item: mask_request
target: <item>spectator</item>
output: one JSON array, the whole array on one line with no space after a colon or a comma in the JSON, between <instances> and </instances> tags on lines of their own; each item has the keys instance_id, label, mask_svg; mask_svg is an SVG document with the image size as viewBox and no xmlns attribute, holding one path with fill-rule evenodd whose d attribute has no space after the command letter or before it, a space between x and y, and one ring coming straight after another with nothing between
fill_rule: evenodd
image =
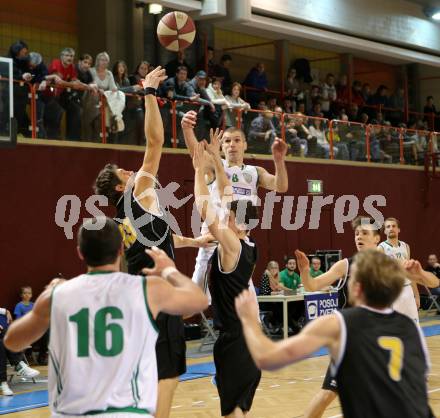
<instances>
[{"instance_id":1,"label":"spectator","mask_svg":"<svg viewBox=\"0 0 440 418\"><path fill-rule=\"evenodd\" d=\"M268 109L269 110L273 112L274 112L276 107L278 106L276 97L274 96L269 96L266 101L266 105Z\"/></svg>"},{"instance_id":2,"label":"spectator","mask_svg":"<svg viewBox=\"0 0 440 418\"><path fill-rule=\"evenodd\" d=\"M178 67L174 77L168 78L164 83L162 89L162 93L164 97L167 97L167 91L172 91L172 98L178 100L196 100L199 96L193 94L193 90L190 85L188 81L188 71L186 65Z\"/></svg>"},{"instance_id":3,"label":"spectator","mask_svg":"<svg viewBox=\"0 0 440 418\"><path fill-rule=\"evenodd\" d=\"M320 103L321 103L322 94L320 86L316 85L312 85L311 88L309 96L307 99L307 110L310 112L313 108L315 104Z\"/></svg>"},{"instance_id":4,"label":"spectator","mask_svg":"<svg viewBox=\"0 0 440 418\"><path fill-rule=\"evenodd\" d=\"M284 110L285 113L291 113L289 114L295 113L296 109L296 106L295 101L288 97L285 97L283 101L283 105L282 106Z\"/></svg>"},{"instance_id":5,"label":"spectator","mask_svg":"<svg viewBox=\"0 0 440 418\"><path fill-rule=\"evenodd\" d=\"M22 76L23 79L33 85L38 83L38 92L46 89L46 82L48 75L48 70L43 61L41 54L34 52L29 53L28 65L26 71ZM42 94L38 94L36 100L37 134L38 138L45 138L47 137L44 125L44 114L45 104L42 97ZM24 117L28 118L25 114Z\"/></svg>"},{"instance_id":6,"label":"spectator","mask_svg":"<svg viewBox=\"0 0 440 418\"><path fill-rule=\"evenodd\" d=\"M294 68L290 68L287 75L285 87L285 96L295 98L299 92L299 83L297 79L296 78L296 69Z\"/></svg>"},{"instance_id":7,"label":"spectator","mask_svg":"<svg viewBox=\"0 0 440 418\"><path fill-rule=\"evenodd\" d=\"M274 127L276 137L281 137L282 120L282 116L283 110L280 106L276 106L273 111L272 123Z\"/></svg>"},{"instance_id":8,"label":"spectator","mask_svg":"<svg viewBox=\"0 0 440 418\"><path fill-rule=\"evenodd\" d=\"M371 99L371 87L369 83L363 83L361 93L364 103L370 103Z\"/></svg>"},{"instance_id":9,"label":"spectator","mask_svg":"<svg viewBox=\"0 0 440 418\"><path fill-rule=\"evenodd\" d=\"M226 95L225 98L227 102L228 106L228 110L226 112L226 127L237 126L236 119L237 121L237 110L246 111L250 109L250 104L245 101L240 97L241 91L241 84L237 82L233 82L231 90L231 95Z\"/></svg>"},{"instance_id":10,"label":"spectator","mask_svg":"<svg viewBox=\"0 0 440 418\"><path fill-rule=\"evenodd\" d=\"M13 83L14 107L14 113L17 123L18 133L27 136L29 133L29 119L26 113L26 107L28 100L29 89L27 85L22 86L17 83ZM22 80L23 73L27 72L29 58L28 54L29 52L27 44L23 41L19 40L11 45L9 49L8 56L13 60L13 78L16 80ZM9 74L2 74L8 78Z\"/></svg>"},{"instance_id":11,"label":"spectator","mask_svg":"<svg viewBox=\"0 0 440 418\"><path fill-rule=\"evenodd\" d=\"M425 270L432 273L440 280L440 265L437 258L436 254L430 254L427 261L427 265L425 268ZM440 296L440 286L436 288L430 289L431 293L435 295Z\"/></svg>"},{"instance_id":12,"label":"spectator","mask_svg":"<svg viewBox=\"0 0 440 418\"><path fill-rule=\"evenodd\" d=\"M222 123L223 115L223 109L225 109L229 106L222 92L221 88L221 84L220 80L213 79L212 83L210 83L206 91L209 97L210 101L214 104L215 108L215 115L213 119L215 125L211 125L212 128L220 127Z\"/></svg>"},{"instance_id":13,"label":"spectator","mask_svg":"<svg viewBox=\"0 0 440 418\"><path fill-rule=\"evenodd\" d=\"M227 54L222 56L219 64L215 66L214 71L214 78L220 79L221 83L222 91L227 94L231 93L232 84L232 80L229 69L232 62L232 57Z\"/></svg>"},{"instance_id":14,"label":"spectator","mask_svg":"<svg viewBox=\"0 0 440 418\"><path fill-rule=\"evenodd\" d=\"M267 265L266 269L263 274L260 284L260 289L259 294L263 296L271 295L274 292L280 292L282 288L279 281L279 264L275 261L270 261ZM273 303L263 302L259 304L261 311L265 311L270 312L270 316L264 316L263 320L265 324L272 333L277 333L280 329L280 324L282 320L282 311L281 306Z\"/></svg>"},{"instance_id":15,"label":"spectator","mask_svg":"<svg viewBox=\"0 0 440 418\"><path fill-rule=\"evenodd\" d=\"M15 370L18 375L24 378L33 378L39 375L40 372L28 366L25 361L24 355L22 352L14 353L5 348L3 341L6 332L9 325L12 321L11 313L5 308L0 308L0 390L4 396L11 396L14 394L7 382L7 368L6 361L8 360L11 365Z\"/></svg>"},{"instance_id":16,"label":"spectator","mask_svg":"<svg viewBox=\"0 0 440 418\"><path fill-rule=\"evenodd\" d=\"M33 309L34 303L31 301L32 297L32 288L29 286L23 286L20 291L21 302L17 303L14 309L14 315L15 319L19 319L25 315ZM35 345L39 345L39 352L37 361L39 365L47 365L47 354L49 334L45 333L41 338Z\"/></svg>"},{"instance_id":17,"label":"spectator","mask_svg":"<svg viewBox=\"0 0 440 418\"><path fill-rule=\"evenodd\" d=\"M311 110L308 114L309 116L314 117L322 117L323 115L322 111L321 110L322 108L321 103L320 101L316 101L313 105Z\"/></svg>"},{"instance_id":18,"label":"spectator","mask_svg":"<svg viewBox=\"0 0 440 418\"><path fill-rule=\"evenodd\" d=\"M362 107L365 103L364 96L363 98L362 91L362 84L360 81L356 80L353 82L352 91L352 103L355 103L358 107Z\"/></svg>"},{"instance_id":19,"label":"spectator","mask_svg":"<svg viewBox=\"0 0 440 418\"><path fill-rule=\"evenodd\" d=\"M323 112L326 117L328 116L331 108L332 103L337 100L337 93L335 83L335 77L332 73L327 74L325 82L321 85L321 108Z\"/></svg>"},{"instance_id":20,"label":"spectator","mask_svg":"<svg viewBox=\"0 0 440 418\"><path fill-rule=\"evenodd\" d=\"M263 113L259 113L257 117L253 119L250 126L248 138L249 146L249 150L256 153L260 153L264 154L268 153L273 142L275 138L275 129L272 122L272 118L273 114L266 109Z\"/></svg>"},{"instance_id":21,"label":"spectator","mask_svg":"<svg viewBox=\"0 0 440 418\"><path fill-rule=\"evenodd\" d=\"M56 86L55 89L46 90L44 98L45 104L44 120L48 138L60 138L60 125L62 116L65 111L66 115L66 137L70 140L76 140L80 139L81 133L81 106L79 97L76 93L76 89L88 89L88 86L79 81L74 63L75 51L71 48L64 48L61 52L59 59L54 59L48 69L50 75L54 76L53 80ZM72 90L68 91L69 86Z\"/></svg>"},{"instance_id":22,"label":"spectator","mask_svg":"<svg viewBox=\"0 0 440 418\"><path fill-rule=\"evenodd\" d=\"M366 125L368 122L369 121L369 117L367 113L361 113L359 117L359 122Z\"/></svg>"},{"instance_id":23,"label":"spectator","mask_svg":"<svg viewBox=\"0 0 440 418\"><path fill-rule=\"evenodd\" d=\"M145 112L143 95L136 95L130 97L127 102L127 119L129 123L125 130L125 134L129 137L131 142L141 145L145 144L144 123L144 114ZM133 86L141 84L141 80L143 80L150 70L150 63L146 61L141 61L136 67L133 73L129 77L130 84ZM166 126L170 126L169 122Z\"/></svg>"},{"instance_id":24,"label":"spectator","mask_svg":"<svg viewBox=\"0 0 440 418\"><path fill-rule=\"evenodd\" d=\"M208 77L212 78L215 74L214 70L216 65L215 66L214 57L214 48L208 45L207 50L207 68L205 68L206 63L205 62L205 55L203 55L201 59L198 63L197 70L206 72L207 69L207 71Z\"/></svg>"},{"instance_id":25,"label":"spectator","mask_svg":"<svg viewBox=\"0 0 440 418\"><path fill-rule=\"evenodd\" d=\"M259 99L257 106L257 110L263 111L267 109L266 100L262 99L260 101Z\"/></svg>"},{"instance_id":26,"label":"spectator","mask_svg":"<svg viewBox=\"0 0 440 418\"><path fill-rule=\"evenodd\" d=\"M326 138L325 129L322 124L322 119L318 118L314 118L311 125L308 128L311 136L316 138L318 146L318 154L314 157L320 157L322 154L320 148L324 151L324 158L329 158L330 150L330 145ZM337 151L337 147L334 146L334 155ZM322 113L321 116L322 118Z\"/></svg>"},{"instance_id":27,"label":"spectator","mask_svg":"<svg viewBox=\"0 0 440 418\"><path fill-rule=\"evenodd\" d=\"M424 114L425 115L424 120L428 121L430 127L435 130L438 131L440 127L440 122L438 118L439 113L438 112L434 103L434 97L429 95L426 99L426 103L423 110Z\"/></svg>"},{"instance_id":28,"label":"spectator","mask_svg":"<svg viewBox=\"0 0 440 418\"><path fill-rule=\"evenodd\" d=\"M349 104L347 116L350 121L357 122L359 114L358 116L359 109L357 104L356 103L353 103Z\"/></svg>"},{"instance_id":29,"label":"spectator","mask_svg":"<svg viewBox=\"0 0 440 418\"><path fill-rule=\"evenodd\" d=\"M179 50L177 53L177 57L173 60L172 60L165 65L166 74L167 74L169 78L174 77L180 67L185 67L187 72L187 76L189 79L193 77L194 72L192 68L187 62L185 58L186 52L186 50Z\"/></svg>"},{"instance_id":30,"label":"spectator","mask_svg":"<svg viewBox=\"0 0 440 418\"><path fill-rule=\"evenodd\" d=\"M100 141L100 133L102 129L100 107L100 96L95 94L89 96L88 100L84 102L83 133L85 139L95 141ZM118 88L115 83L113 75L108 68L110 61L109 55L105 52L100 52L95 59L95 66L90 69L93 80L93 82L102 95L106 91L116 92ZM109 112L107 105L106 107L106 113Z\"/></svg>"},{"instance_id":31,"label":"spectator","mask_svg":"<svg viewBox=\"0 0 440 418\"><path fill-rule=\"evenodd\" d=\"M387 118L393 126L397 126L403 119L403 113L405 105L405 100L404 89L400 87L397 87L393 95L389 99L389 106L395 110L387 111Z\"/></svg>"},{"instance_id":32,"label":"spectator","mask_svg":"<svg viewBox=\"0 0 440 418\"><path fill-rule=\"evenodd\" d=\"M247 94L247 98L252 108L256 108L257 103L261 97L262 93L267 91L268 85L268 81L267 76L265 71L265 67L264 63L260 62L256 64L256 66L251 69L247 75L243 83L244 86L252 88Z\"/></svg>"},{"instance_id":33,"label":"spectator","mask_svg":"<svg viewBox=\"0 0 440 418\"><path fill-rule=\"evenodd\" d=\"M281 285L285 288L295 290L300 286L301 282L300 276L295 272L297 266L296 263L296 259L293 257L287 257L286 262L285 269L279 273L279 280Z\"/></svg>"},{"instance_id":34,"label":"spectator","mask_svg":"<svg viewBox=\"0 0 440 418\"><path fill-rule=\"evenodd\" d=\"M306 111L305 108L305 103L303 102L297 102L297 109L296 113L300 113L304 115L305 115Z\"/></svg>"},{"instance_id":35,"label":"spectator","mask_svg":"<svg viewBox=\"0 0 440 418\"><path fill-rule=\"evenodd\" d=\"M321 259L318 257L312 257L311 262L310 275L313 279L314 278L319 276L324 273L320 270L321 266Z\"/></svg>"},{"instance_id":36,"label":"spectator","mask_svg":"<svg viewBox=\"0 0 440 418\"><path fill-rule=\"evenodd\" d=\"M294 156L299 156L303 157L307 155L308 151L308 141L311 137L309 130L306 128L305 123L307 119L300 113L298 112L293 115L289 116L286 121L286 141L291 148L291 154Z\"/></svg>"},{"instance_id":37,"label":"spectator","mask_svg":"<svg viewBox=\"0 0 440 418\"><path fill-rule=\"evenodd\" d=\"M338 103L339 105L343 104L347 104L349 101L349 93L348 80L348 76L345 74L341 74L339 80L337 87L337 97Z\"/></svg>"},{"instance_id":38,"label":"spectator","mask_svg":"<svg viewBox=\"0 0 440 418\"><path fill-rule=\"evenodd\" d=\"M112 72L117 88L125 94L129 94L126 97L126 105L123 113L123 117L125 128L123 132L119 133L114 133L112 142L125 144L138 145L137 138L135 134L136 126L136 117L137 97L134 96L143 93L142 86L139 84L135 84L131 85L128 75L128 69L125 61L115 61Z\"/></svg>"},{"instance_id":39,"label":"spectator","mask_svg":"<svg viewBox=\"0 0 440 418\"><path fill-rule=\"evenodd\" d=\"M79 80L83 83L89 85L93 83L93 79L92 75L90 71L91 65L92 67L93 60L92 56L89 54L85 53L80 56L78 62L75 66L75 67L77 74L78 80Z\"/></svg>"},{"instance_id":40,"label":"spectator","mask_svg":"<svg viewBox=\"0 0 440 418\"><path fill-rule=\"evenodd\" d=\"M389 105L388 88L384 85L380 85L377 89L375 94L372 96L371 101L372 104L378 106L386 107L390 107Z\"/></svg>"}]
</instances>

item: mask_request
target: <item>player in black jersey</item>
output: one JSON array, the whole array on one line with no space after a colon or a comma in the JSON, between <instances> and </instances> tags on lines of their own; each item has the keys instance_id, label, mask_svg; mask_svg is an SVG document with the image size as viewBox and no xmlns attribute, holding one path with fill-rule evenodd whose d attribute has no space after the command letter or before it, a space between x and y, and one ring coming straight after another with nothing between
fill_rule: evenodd
<instances>
[{"instance_id":1,"label":"player in black jersey","mask_svg":"<svg viewBox=\"0 0 440 418\"><path fill-rule=\"evenodd\" d=\"M424 339L417 325L408 317L392 310L391 306L402 290L406 273L397 262L375 250L367 250L358 253L354 258L349 281L349 301L354 307L318 318L307 325L298 335L279 342L273 342L264 335L256 316L258 306L247 290L236 299L236 308L242 324L247 345L256 364L260 369L273 370L303 359L322 347L328 347L332 360L332 374L336 377L344 418L427 418L432 417L428 403L426 379L429 368L429 360Z\"/></svg>"},{"instance_id":2,"label":"player in black jersey","mask_svg":"<svg viewBox=\"0 0 440 418\"><path fill-rule=\"evenodd\" d=\"M117 209L117 221L123 237L127 265L129 274L140 274L143 268L152 268L155 262L146 254L145 249L155 246L163 250L170 258L174 259L174 244L190 246L205 246L210 237L202 237L198 239L179 237L172 234L166 219L166 212L161 209L155 189L156 177L159 167L164 140L163 125L155 94L160 82L166 79L165 71L158 67L147 75L143 83L145 90L145 135L147 139L147 145L141 168L136 175L113 164L107 164L99 174L95 182L95 192L105 196ZM178 376L186 371L184 328L182 318L161 313L157 318L159 333L156 348L159 382L158 401L156 417L164 418L169 416L174 392L178 382Z\"/></svg>"},{"instance_id":3,"label":"player in black jersey","mask_svg":"<svg viewBox=\"0 0 440 418\"><path fill-rule=\"evenodd\" d=\"M307 291L317 291L326 288L339 280L337 285L338 291L338 301L339 309L349 307L348 294L348 282L351 260L351 258L345 258L337 262L325 273L315 278L311 278L309 272L310 270L309 261L303 252L297 251L296 254L302 283ZM372 218L366 217L357 217L352 223L356 248L360 252L369 249L376 249L380 239L380 230L378 226L374 225ZM305 418L317 418L321 417L327 407L337 396L337 384L335 379L331 377L330 366L326 373L321 390L314 397L307 408L304 414Z\"/></svg>"},{"instance_id":4,"label":"player in black jersey","mask_svg":"<svg viewBox=\"0 0 440 418\"><path fill-rule=\"evenodd\" d=\"M214 347L214 359L216 367L216 383L220 399L222 416L231 417L243 417L251 408L254 395L261 377L261 373L256 367L245 344L242 328L234 307L234 300L242 291L249 288L249 284L257 259L257 252L255 244L247 235L248 224L257 217L256 208L251 201L241 200L236 200L229 203L230 210L228 220L221 222L215 208L210 202L208 188L205 181L205 165L207 161L205 154L205 145L202 141L195 147L193 161L195 172L195 197L197 206L203 220L207 222L209 230L219 243L211 258L211 269L209 273L209 279L214 315L214 324L220 332ZM227 175L223 172L215 181L227 182Z\"/></svg>"}]
</instances>

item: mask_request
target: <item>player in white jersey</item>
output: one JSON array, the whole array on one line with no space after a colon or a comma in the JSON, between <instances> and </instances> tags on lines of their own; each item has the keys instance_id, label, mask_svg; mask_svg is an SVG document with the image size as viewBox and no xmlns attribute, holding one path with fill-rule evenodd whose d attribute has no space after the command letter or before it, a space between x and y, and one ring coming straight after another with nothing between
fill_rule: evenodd
<instances>
[{"instance_id":1,"label":"player in white jersey","mask_svg":"<svg viewBox=\"0 0 440 418\"><path fill-rule=\"evenodd\" d=\"M275 175L270 174L262 167L244 164L244 154L247 148L246 138L242 130L238 128L232 127L225 130L221 142L221 149L224 154L223 166L232 185L234 200L246 199L257 202L257 191L258 187L282 193L286 192L288 188L288 178L285 163L285 156L287 152L287 144L279 139L275 140L272 146L272 154L275 167ZM214 248L201 248L198 253L192 280L203 289L205 278L208 262L214 252ZM191 111L185 114L182 120L182 128L186 144L192 157L195 147L198 142L193 130L197 120L197 112ZM205 177L208 185L211 185L212 204L219 206L221 198L215 184L215 164L212 159L207 165L207 169ZM202 234L208 230L205 225L202 229Z\"/></svg>"},{"instance_id":2,"label":"player in white jersey","mask_svg":"<svg viewBox=\"0 0 440 418\"><path fill-rule=\"evenodd\" d=\"M394 258L402 262L410 259L410 246L404 242L399 240L399 232L400 234L399 221L395 218L388 218L384 220L383 230L388 240L379 243L378 250L393 258ZM393 305L393 309L408 316L415 321L418 322L418 309L420 305L420 296L418 291L417 284L413 281L406 279L402 292Z\"/></svg>"},{"instance_id":3,"label":"player in white jersey","mask_svg":"<svg viewBox=\"0 0 440 418\"><path fill-rule=\"evenodd\" d=\"M103 217L86 221L78 232L78 253L87 266L87 273L58 285L52 283L38 298L32 311L12 324L4 340L7 347L14 351L21 350L40 338L50 327L49 399L53 417L69 417L82 416L130 418L142 415L151 418L155 415L158 383L155 345L158 333L155 320L160 311L174 315L191 315L207 308L208 302L202 291L175 268L174 262L163 251L156 248L147 251L154 261L154 268L147 270L148 278L119 272L121 256L123 252L122 237L116 224L112 219Z\"/></svg>"}]
</instances>

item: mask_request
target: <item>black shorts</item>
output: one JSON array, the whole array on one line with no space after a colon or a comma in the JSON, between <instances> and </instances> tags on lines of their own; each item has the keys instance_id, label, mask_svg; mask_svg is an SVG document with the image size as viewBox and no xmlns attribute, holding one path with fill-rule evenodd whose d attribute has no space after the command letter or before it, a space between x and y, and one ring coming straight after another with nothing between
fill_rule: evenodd
<instances>
[{"instance_id":1,"label":"black shorts","mask_svg":"<svg viewBox=\"0 0 440 418\"><path fill-rule=\"evenodd\" d=\"M338 388L336 378L331 375L331 365L329 365L322 385L322 389L326 390L330 390L337 393L338 392Z\"/></svg>"},{"instance_id":2,"label":"black shorts","mask_svg":"<svg viewBox=\"0 0 440 418\"><path fill-rule=\"evenodd\" d=\"M158 338L156 344L156 350L158 373L158 380L178 377L186 372L186 345L185 341L183 319L179 316L173 316L160 312L156 319L156 322L159 329Z\"/></svg>"},{"instance_id":3,"label":"black shorts","mask_svg":"<svg viewBox=\"0 0 440 418\"><path fill-rule=\"evenodd\" d=\"M232 413L238 407L245 412L250 410L252 405L253 399L261 377L261 372L256 366L247 348L242 330L222 331L214 345L214 360L216 368L216 383L221 405L221 415L224 416Z\"/></svg>"}]
</instances>

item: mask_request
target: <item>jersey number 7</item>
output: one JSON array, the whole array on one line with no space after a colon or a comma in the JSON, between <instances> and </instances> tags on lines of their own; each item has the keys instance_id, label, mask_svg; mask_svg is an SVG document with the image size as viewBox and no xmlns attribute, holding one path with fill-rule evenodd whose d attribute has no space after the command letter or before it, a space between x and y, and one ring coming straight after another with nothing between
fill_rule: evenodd
<instances>
[{"instance_id":1,"label":"jersey number 7","mask_svg":"<svg viewBox=\"0 0 440 418\"><path fill-rule=\"evenodd\" d=\"M388 365L388 372L391 379L397 382L401 380L401 370L403 365L404 351L404 346L400 338L387 336L383 336L378 338L378 343L381 348L390 352L390 357Z\"/></svg>"}]
</instances>

